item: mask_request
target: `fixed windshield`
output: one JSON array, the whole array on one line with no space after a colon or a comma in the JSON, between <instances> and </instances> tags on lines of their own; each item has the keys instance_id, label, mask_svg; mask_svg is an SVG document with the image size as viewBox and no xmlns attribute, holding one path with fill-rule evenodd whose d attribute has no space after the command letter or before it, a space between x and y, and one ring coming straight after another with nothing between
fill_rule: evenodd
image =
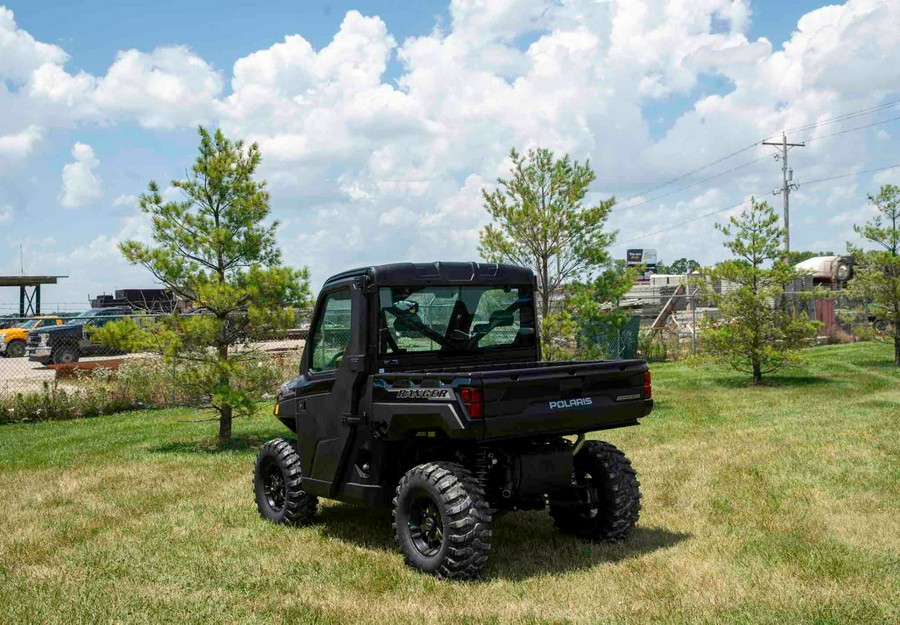
<instances>
[{"instance_id":1,"label":"fixed windshield","mask_svg":"<svg viewBox=\"0 0 900 625\"><path fill-rule=\"evenodd\" d=\"M38 320L34 319L30 319L32 320L27 320L20 323L14 326L23 329L29 329L34 327L38 324Z\"/></svg>"},{"instance_id":2,"label":"fixed windshield","mask_svg":"<svg viewBox=\"0 0 900 625\"><path fill-rule=\"evenodd\" d=\"M68 324L83 324L92 319L97 317L120 316L122 313L114 309L93 309L83 312L67 321Z\"/></svg>"},{"instance_id":3,"label":"fixed windshield","mask_svg":"<svg viewBox=\"0 0 900 625\"><path fill-rule=\"evenodd\" d=\"M384 287L380 288L379 345L381 354L399 354L415 352L474 352L515 347L530 347L534 345L535 337L531 286L507 287L447 286L426 286L422 287Z\"/></svg>"}]
</instances>

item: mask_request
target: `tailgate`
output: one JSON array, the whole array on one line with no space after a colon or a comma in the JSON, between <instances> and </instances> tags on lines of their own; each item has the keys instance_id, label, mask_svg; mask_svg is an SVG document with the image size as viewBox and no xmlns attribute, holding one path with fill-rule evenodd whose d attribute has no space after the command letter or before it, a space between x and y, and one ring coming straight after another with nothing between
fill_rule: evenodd
<instances>
[{"instance_id":1,"label":"tailgate","mask_svg":"<svg viewBox=\"0 0 900 625\"><path fill-rule=\"evenodd\" d=\"M545 433L549 434L584 432L636 424L638 418L645 416L652 410L652 399L645 398L643 389L644 373L649 369L643 360L559 363L544 363L532 368L486 373L482 378L484 396L485 436L489 438L503 438Z\"/></svg>"}]
</instances>

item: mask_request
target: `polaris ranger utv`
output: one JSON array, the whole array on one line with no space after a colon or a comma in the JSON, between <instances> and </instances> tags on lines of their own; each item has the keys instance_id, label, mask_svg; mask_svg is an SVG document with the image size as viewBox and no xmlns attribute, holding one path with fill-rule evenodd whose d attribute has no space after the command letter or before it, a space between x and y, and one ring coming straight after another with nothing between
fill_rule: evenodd
<instances>
[{"instance_id":1,"label":"polaris ranger utv","mask_svg":"<svg viewBox=\"0 0 900 625\"><path fill-rule=\"evenodd\" d=\"M534 276L530 270L507 265L441 262L429 264L402 263L351 270L329 278L319 294L298 377L281 386L274 414L296 434L296 440L276 439L263 445L255 462L254 489L259 512L265 519L284 524L306 524L312 520L320 497L366 506L392 505L396 541L408 565L443 578L471 578L485 565L492 538L492 520L505 511L548 508L559 530L590 540L623 540L637 523L640 507L639 481L628 459L614 445L584 438L588 432L634 425L652 410L650 374L643 360L568 362L541 362L535 321Z\"/></svg>"}]
</instances>

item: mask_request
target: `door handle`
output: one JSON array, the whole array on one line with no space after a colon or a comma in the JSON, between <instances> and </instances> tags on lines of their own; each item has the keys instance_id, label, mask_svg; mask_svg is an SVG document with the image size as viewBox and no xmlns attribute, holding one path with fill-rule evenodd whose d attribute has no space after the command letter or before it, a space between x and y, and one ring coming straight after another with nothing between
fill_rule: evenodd
<instances>
[{"instance_id":1,"label":"door handle","mask_svg":"<svg viewBox=\"0 0 900 625\"><path fill-rule=\"evenodd\" d=\"M342 424L347 426L356 425L362 421L361 417L357 415L346 414L341 416L341 420Z\"/></svg>"}]
</instances>

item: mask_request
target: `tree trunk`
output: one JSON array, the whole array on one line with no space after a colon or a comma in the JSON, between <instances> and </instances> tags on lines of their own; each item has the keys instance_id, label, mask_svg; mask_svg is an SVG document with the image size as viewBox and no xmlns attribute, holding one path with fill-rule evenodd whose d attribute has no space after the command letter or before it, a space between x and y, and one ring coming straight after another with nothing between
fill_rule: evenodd
<instances>
[{"instance_id":1,"label":"tree trunk","mask_svg":"<svg viewBox=\"0 0 900 625\"><path fill-rule=\"evenodd\" d=\"M894 346L895 350L894 355L894 364L900 368L900 322L896 321L894 323Z\"/></svg>"},{"instance_id":2,"label":"tree trunk","mask_svg":"<svg viewBox=\"0 0 900 625\"><path fill-rule=\"evenodd\" d=\"M753 376L753 380L754 384L759 384L762 380L761 365L759 361L753 359L752 366Z\"/></svg>"},{"instance_id":3,"label":"tree trunk","mask_svg":"<svg viewBox=\"0 0 900 625\"><path fill-rule=\"evenodd\" d=\"M550 294L547 288L547 260L545 257L539 264L540 275L538 281L539 294L537 294L540 298L539 319L535 320L539 334L538 339L543 348L541 356L546 360L552 360L552 350L550 344L551 337L546 334L545 327L546 319L550 312Z\"/></svg>"},{"instance_id":4,"label":"tree trunk","mask_svg":"<svg viewBox=\"0 0 900 625\"><path fill-rule=\"evenodd\" d=\"M220 414L219 432L218 445L221 450L226 447L231 443L232 433L232 425L233 407L227 403L221 407ZM220 344L218 347L218 354L220 362L228 360L228 344ZM221 373L219 381L222 388L229 387L230 381L227 373Z\"/></svg>"},{"instance_id":5,"label":"tree trunk","mask_svg":"<svg viewBox=\"0 0 900 625\"><path fill-rule=\"evenodd\" d=\"M218 445L219 449L224 449L231 443L232 435L232 406L227 404L221 407L221 410L219 424Z\"/></svg>"}]
</instances>

